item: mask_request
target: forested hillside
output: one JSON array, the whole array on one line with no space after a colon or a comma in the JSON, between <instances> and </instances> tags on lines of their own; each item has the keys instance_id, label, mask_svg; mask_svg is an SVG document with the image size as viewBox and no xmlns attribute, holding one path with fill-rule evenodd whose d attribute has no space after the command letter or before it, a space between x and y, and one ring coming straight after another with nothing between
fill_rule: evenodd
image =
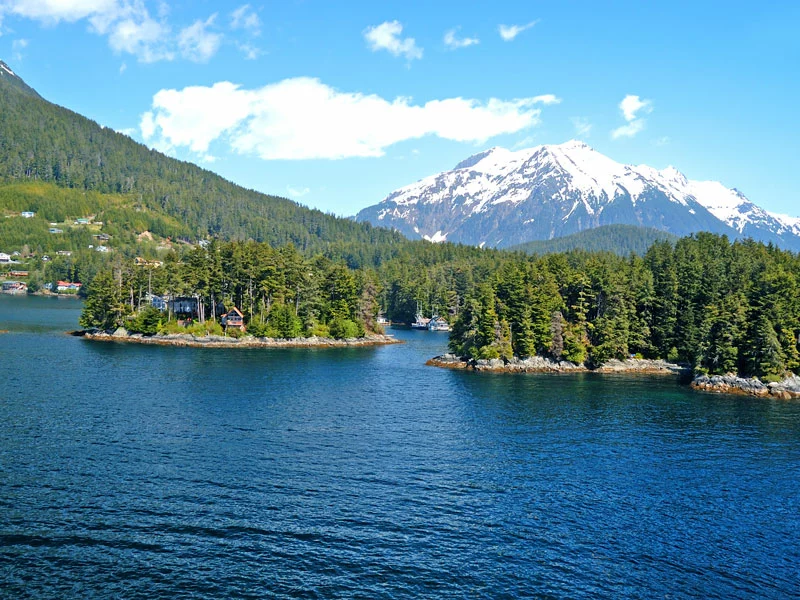
<instances>
[{"instance_id":1,"label":"forested hillside","mask_svg":"<svg viewBox=\"0 0 800 600\"><path fill-rule=\"evenodd\" d=\"M509 249L530 254L544 254L581 249L589 251L608 251L624 256L632 253L642 255L656 242L665 240L676 241L678 237L664 231L651 228L629 225L606 225L567 236L552 239L528 242Z\"/></svg>"},{"instance_id":2,"label":"forested hillside","mask_svg":"<svg viewBox=\"0 0 800 600\"><path fill-rule=\"evenodd\" d=\"M289 200L245 189L193 164L170 158L73 112L43 100L18 77L4 71L0 81L0 185L30 182L47 183L74 190L116 195L111 203L145 214L145 221L163 221L165 234L180 235L194 240L214 236L224 239L250 239L281 245L291 242L304 251L323 250L331 243L393 244L404 240L400 234L339 218L301 206Z\"/></svg>"}]
</instances>

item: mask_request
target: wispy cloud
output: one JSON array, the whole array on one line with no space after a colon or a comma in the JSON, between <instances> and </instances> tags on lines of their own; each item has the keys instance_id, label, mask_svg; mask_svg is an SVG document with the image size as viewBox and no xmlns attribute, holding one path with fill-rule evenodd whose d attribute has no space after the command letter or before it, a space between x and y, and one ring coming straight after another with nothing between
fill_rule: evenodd
<instances>
[{"instance_id":1,"label":"wispy cloud","mask_svg":"<svg viewBox=\"0 0 800 600\"><path fill-rule=\"evenodd\" d=\"M448 49L458 49L480 44L480 39L468 37L458 38L457 34L460 28L453 28L445 33L443 41L445 45Z\"/></svg>"},{"instance_id":2,"label":"wispy cloud","mask_svg":"<svg viewBox=\"0 0 800 600\"><path fill-rule=\"evenodd\" d=\"M300 188L291 187L293 186L289 185L286 188L289 195L295 198L299 198L305 196L311 192L310 188L306 187Z\"/></svg>"},{"instance_id":3,"label":"wispy cloud","mask_svg":"<svg viewBox=\"0 0 800 600\"><path fill-rule=\"evenodd\" d=\"M204 21L198 20L191 25L180 31L178 38L178 45L183 57L194 62L203 63L208 62L217 52L220 46L222 39L222 35L208 30L213 25L217 15L214 14Z\"/></svg>"},{"instance_id":4,"label":"wispy cloud","mask_svg":"<svg viewBox=\"0 0 800 600\"><path fill-rule=\"evenodd\" d=\"M526 24L520 25L498 25L498 31L501 37L505 41L512 41L521 33L533 27L541 21L537 19Z\"/></svg>"},{"instance_id":5,"label":"wispy cloud","mask_svg":"<svg viewBox=\"0 0 800 600\"><path fill-rule=\"evenodd\" d=\"M423 49L417 46L414 38L409 37L401 38L403 27L401 23L395 20L390 22L388 21L375 26L369 27L363 31L364 38L367 42L370 49L374 52L385 50L394 56L403 56L409 61L423 58Z\"/></svg>"},{"instance_id":6,"label":"wispy cloud","mask_svg":"<svg viewBox=\"0 0 800 600\"><path fill-rule=\"evenodd\" d=\"M546 105L560 104L562 100L556 96L552 94L545 94L533 97L532 100L534 103L538 103Z\"/></svg>"},{"instance_id":7,"label":"wispy cloud","mask_svg":"<svg viewBox=\"0 0 800 600\"><path fill-rule=\"evenodd\" d=\"M592 129L592 125L586 117L572 117L571 119L575 132L576 136L581 137L588 137L590 134Z\"/></svg>"},{"instance_id":8,"label":"wispy cloud","mask_svg":"<svg viewBox=\"0 0 800 600\"><path fill-rule=\"evenodd\" d=\"M162 90L154 96L151 110L142 115L140 126L143 138L153 147L164 148L182 147L199 154L207 153L212 142L227 144L234 152L258 156L265 160L336 159L383 156L387 148L398 142L432 136L459 142L483 143L494 136L521 132L540 123L542 97L510 100L492 99L485 101L457 97L430 101L424 104L413 104L409 98L386 99L377 95L340 91L311 78L292 78L257 89L244 89L230 82L221 82L209 87L188 87L181 90Z\"/></svg>"},{"instance_id":9,"label":"wispy cloud","mask_svg":"<svg viewBox=\"0 0 800 600\"><path fill-rule=\"evenodd\" d=\"M15 61L22 61L24 57L24 50L28 47L29 43L28 39L17 39L12 41L12 55Z\"/></svg>"},{"instance_id":10,"label":"wispy cloud","mask_svg":"<svg viewBox=\"0 0 800 600\"><path fill-rule=\"evenodd\" d=\"M261 22L258 15L249 4L245 4L233 11L230 16L231 29L242 29L246 30L252 35L256 36L260 35Z\"/></svg>"},{"instance_id":11,"label":"wispy cloud","mask_svg":"<svg viewBox=\"0 0 800 600\"><path fill-rule=\"evenodd\" d=\"M637 95L626 95L624 99L620 102L619 107L626 124L613 130L611 134L612 139L617 139L621 137L633 137L644 129L646 121L640 114L648 114L652 112L653 108L651 100L643 100Z\"/></svg>"}]
</instances>

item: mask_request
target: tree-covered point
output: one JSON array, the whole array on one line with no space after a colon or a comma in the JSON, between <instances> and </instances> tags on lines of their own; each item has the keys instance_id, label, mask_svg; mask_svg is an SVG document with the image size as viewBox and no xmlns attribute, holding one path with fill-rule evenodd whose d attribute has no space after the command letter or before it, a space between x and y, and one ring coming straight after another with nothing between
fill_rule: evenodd
<instances>
[{"instance_id":1,"label":"tree-covered point","mask_svg":"<svg viewBox=\"0 0 800 600\"><path fill-rule=\"evenodd\" d=\"M533 241L511 247L510 250L540 255L552 253L565 252L577 249L600 252L604 251L613 252L622 256L627 256L631 254L644 255L653 244L659 241L677 241L678 237L665 231L642 226L619 224L605 225L554 239Z\"/></svg>"},{"instance_id":2,"label":"tree-covered point","mask_svg":"<svg viewBox=\"0 0 800 600\"><path fill-rule=\"evenodd\" d=\"M610 253L573 252L526 259L504 259L485 281L476 280L466 293L451 334L450 348L459 355L472 358L504 358L539 355L598 365L611 358L623 359L633 355L683 362L703 372L718 374L731 372L771 379L800 367L798 340L800 331L800 259L797 255L752 241L730 243L725 236L697 234L674 243L657 241L643 257L623 258Z\"/></svg>"},{"instance_id":3,"label":"tree-covered point","mask_svg":"<svg viewBox=\"0 0 800 600\"><path fill-rule=\"evenodd\" d=\"M259 337L292 338L311 335L342 338L355 337L381 330L377 324L379 285L374 271L349 269L344 263L323 257L305 258L292 244L276 249L266 244L251 242L212 242L205 248L196 245L181 256L172 251L161 266L138 266L132 261L116 257L108 268L101 271L90 284L80 324L87 328L111 329L121 326L131 331L145 333L184 331L176 323L178 316L190 317L198 322L190 332L222 333L218 322L221 315L235 307L243 313L248 333ZM152 309L152 295L170 298L189 298L196 304L182 316L174 306L163 312Z\"/></svg>"}]
</instances>

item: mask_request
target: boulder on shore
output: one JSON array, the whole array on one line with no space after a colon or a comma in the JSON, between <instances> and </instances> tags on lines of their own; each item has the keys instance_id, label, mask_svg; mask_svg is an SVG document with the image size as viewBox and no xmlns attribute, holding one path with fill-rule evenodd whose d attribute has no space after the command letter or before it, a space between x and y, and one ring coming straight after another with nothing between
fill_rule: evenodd
<instances>
[{"instance_id":1,"label":"boulder on shore","mask_svg":"<svg viewBox=\"0 0 800 600\"><path fill-rule=\"evenodd\" d=\"M742 394L764 397L773 397L777 399L785 399L800 398L800 378L793 374L781 381L765 384L757 378L745 378L730 374L725 375L702 375L695 378L691 384L691 388L699 390L719 393Z\"/></svg>"}]
</instances>

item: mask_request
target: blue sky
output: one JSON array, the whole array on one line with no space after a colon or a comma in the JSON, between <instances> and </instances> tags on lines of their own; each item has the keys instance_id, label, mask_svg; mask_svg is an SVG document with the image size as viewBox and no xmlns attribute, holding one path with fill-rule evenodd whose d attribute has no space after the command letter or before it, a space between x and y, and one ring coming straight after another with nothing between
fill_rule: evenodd
<instances>
[{"instance_id":1,"label":"blue sky","mask_svg":"<svg viewBox=\"0 0 800 600\"><path fill-rule=\"evenodd\" d=\"M335 214L352 215L401 186L453 166L466 157L492 145L519 148L580 138L618 162L676 167L692 179L715 179L744 192L751 200L773 212L800 216L797 98L800 94L800 2L581 2L325 2L319 1L241 2L118 0L0 0L0 57L46 98L180 158L195 162L245 186L286 197Z\"/></svg>"}]
</instances>

